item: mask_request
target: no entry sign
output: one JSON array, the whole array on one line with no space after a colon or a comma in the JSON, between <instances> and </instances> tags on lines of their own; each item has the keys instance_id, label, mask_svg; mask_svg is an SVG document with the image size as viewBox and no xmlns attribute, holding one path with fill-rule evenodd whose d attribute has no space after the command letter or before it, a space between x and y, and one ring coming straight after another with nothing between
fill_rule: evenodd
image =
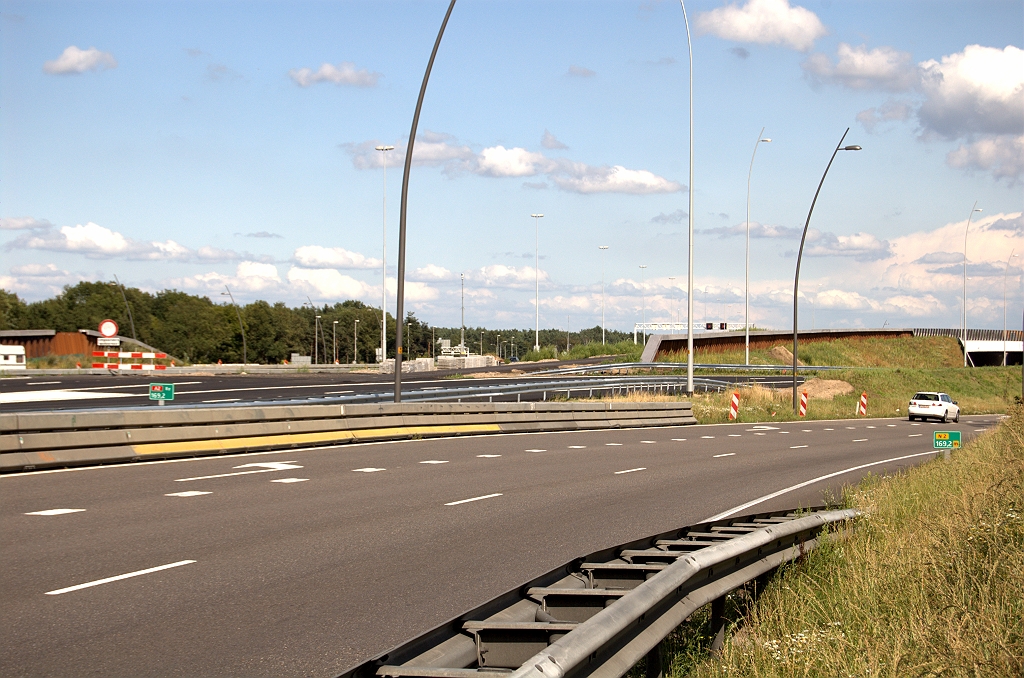
<instances>
[{"instance_id":1,"label":"no entry sign","mask_svg":"<svg viewBox=\"0 0 1024 678\"><path fill-rule=\"evenodd\" d=\"M101 335L106 338L111 338L118 335L119 328L117 323L113 320L109 319L105 319L99 323L98 330Z\"/></svg>"}]
</instances>

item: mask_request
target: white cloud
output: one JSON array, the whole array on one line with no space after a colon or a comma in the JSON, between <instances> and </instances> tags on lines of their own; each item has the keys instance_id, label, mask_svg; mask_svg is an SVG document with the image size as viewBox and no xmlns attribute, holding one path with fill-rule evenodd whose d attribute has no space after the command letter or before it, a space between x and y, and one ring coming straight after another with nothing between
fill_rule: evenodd
<instances>
[{"instance_id":1,"label":"white cloud","mask_svg":"<svg viewBox=\"0 0 1024 678\"><path fill-rule=\"evenodd\" d=\"M685 190L684 186L676 182L664 178L645 170L631 170L619 165L611 167L599 167L589 166L582 163L566 163L560 165L557 171L550 176L551 181L562 190L586 194L602 193L649 194L679 192Z\"/></svg>"},{"instance_id":2,"label":"white cloud","mask_svg":"<svg viewBox=\"0 0 1024 678\"><path fill-rule=\"evenodd\" d=\"M478 173L495 177L513 177L534 176L550 166L550 162L540 153L533 153L521 148L515 148L507 149L500 145L482 150L477 161Z\"/></svg>"},{"instance_id":3,"label":"white cloud","mask_svg":"<svg viewBox=\"0 0 1024 678\"><path fill-rule=\"evenodd\" d=\"M16 217L14 218L0 218L0 230L44 230L51 229L55 226L47 220L41 220L31 217Z\"/></svg>"},{"instance_id":4,"label":"white cloud","mask_svg":"<svg viewBox=\"0 0 1024 678\"><path fill-rule=\"evenodd\" d=\"M682 209L679 209L667 214L663 212L651 218L651 222L656 223L665 223L680 224L687 220L688 215L686 211Z\"/></svg>"},{"instance_id":5,"label":"white cloud","mask_svg":"<svg viewBox=\"0 0 1024 678\"><path fill-rule=\"evenodd\" d=\"M443 267L432 264L428 264L427 266L415 269L409 277L410 279L423 281L430 280L438 281L445 280L449 280L454 278L455 274Z\"/></svg>"},{"instance_id":6,"label":"white cloud","mask_svg":"<svg viewBox=\"0 0 1024 678\"><path fill-rule=\"evenodd\" d=\"M342 62L336 66L329 63L323 63L316 72L309 68L293 69L287 73L300 87L308 87L313 84L321 82L329 82L339 85L346 85L360 87L375 87L382 74L375 72L371 72L365 69L357 69L353 62Z\"/></svg>"},{"instance_id":7,"label":"white cloud","mask_svg":"<svg viewBox=\"0 0 1024 678\"><path fill-rule=\"evenodd\" d=\"M815 80L840 84L853 89L881 89L889 91L904 91L914 88L920 80L920 72L917 66L912 63L911 55L886 46L868 50L866 46L853 47L846 43L840 43L837 49L837 62L833 63L829 57L820 53L810 55L801 65L807 74Z\"/></svg>"},{"instance_id":8,"label":"white cloud","mask_svg":"<svg viewBox=\"0 0 1024 678\"><path fill-rule=\"evenodd\" d=\"M552 150L567 150L568 146L563 143L546 129L545 130L541 142L542 147Z\"/></svg>"},{"instance_id":9,"label":"white cloud","mask_svg":"<svg viewBox=\"0 0 1024 678\"><path fill-rule=\"evenodd\" d=\"M181 279L173 279L167 282L173 287L217 295L224 291L225 284L235 293L281 293L281 281L276 266L260 262L242 261L237 265L235 275L227 275L216 272L200 274Z\"/></svg>"},{"instance_id":10,"label":"white cloud","mask_svg":"<svg viewBox=\"0 0 1024 678\"><path fill-rule=\"evenodd\" d=\"M574 77L589 78L595 76L596 72L588 68L575 65L571 65L567 71L567 75Z\"/></svg>"},{"instance_id":11,"label":"white cloud","mask_svg":"<svg viewBox=\"0 0 1024 678\"><path fill-rule=\"evenodd\" d=\"M942 57L940 61L930 60L920 63L923 72L922 89L926 99L917 113L925 130L935 132L948 138L955 138L974 133L1005 134L1020 134L1024 128L1024 50L1013 46L1001 49L970 44L962 52Z\"/></svg>"},{"instance_id":12,"label":"white cloud","mask_svg":"<svg viewBox=\"0 0 1024 678\"><path fill-rule=\"evenodd\" d=\"M805 246L805 256L835 256L852 257L859 261L867 261L888 258L891 254L890 243L885 240L880 240L872 234L863 232L855 233L848 236L837 235L827 232L809 232L807 240L809 246Z\"/></svg>"},{"instance_id":13,"label":"white cloud","mask_svg":"<svg viewBox=\"0 0 1024 678\"><path fill-rule=\"evenodd\" d=\"M299 289L323 299L331 299L338 300L363 298L368 296L372 290L369 286L362 282L332 269L307 269L292 266L287 273L287 281Z\"/></svg>"},{"instance_id":14,"label":"white cloud","mask_svg":"<svg viewBox=\"0 0 1024 678\"><path fill-rule=\"evenodd\" d=\"M947 155L946 162L950 167L972 170L990 171L995 179L1006 179L1013 185L1024 175L1024 136L1000 135L986 138L961 146Z\"/></svg>"},{"instance_id":15,"label":"white cloud","mask_svg":"<svg viewBox=\"0 0 1024 678\"><path fill-rule=\"evenodd\" d=\"M60 228L60 233L64 238L65 248L70 251L86 252L109 255L125 252L130 246L127 240L123 235L89 221L86 225L67 226Z\"/></svg>"},{"instance_id":16,"label":"white cloud","mask_svg":"<svg viewBox=\"0 0 1024 678\"><path fill-rule=\"evenodd\" d=\"M66 48L60 56L55 60L45 62L43 68L46 73L55 74L79 74L90 70L107 69L117 68L117 62L113 55L107 52L103 52L93 47L83 50L73 45Z\"/></svg>"},{"instance_id":17,"label":"white cloud","mask_svg":"<svg viewBox=\"0 0 1024 678\"><path fill-rule=\"evenodd\" d=\"M70 272L59 269L52 263L46 264L28 264L12 267L11 273L15 275L37 277L65 277L70 275Z\"/></svg>"},{"instance_id":18,"label":"white cloud","mask_svg":"<svg viewBox=\"0 0 1024 678\"><path fill-rule=\"evenodd\" d=\"M830 290L824 290L814 295L813 303L819 308L854 310L872 309L877 306L868 298L857 292L834 289Z\"/></svg>"},{"instance_id":19,"label":"white cloud","mask_svg":"<svg viewBox=\"0 0 1024 678\"><path fill-rule=\"evenodd\" d=\"M903 101L890 100L877 107L873 107L862 111L857 114L856 118L869 133L873 133L877 126L885 122L894 122L908 120L912 113L912 107L909 102Z\"/></svg>"},{"instance_id":20,"label":"white cloud","mask_svg":"<svg viewBox=\"0 0 1024 678\"><path fill-rule=\"evenodd\" d=\"M280 278L276 266L267 263L248 261L243 261L238 264L236 271L236 275L240 278L248 279L253 278L276 282L280 282Z\"/></svg>"},{"instance_id":21,"label":"white cloud","mask_svg":"<svg viewBox=\"0 0 1024 678\"><path fill-rule=\"evenodd\" d=\"M801 51L812 49L814 41L829 33L816 14L802 7L790 5L787 0L750 0L743 6L731 4L711 11L697 14L695 23L697 32L703 34L709 33L726 40L763 44L777 44Z\"/></svg>"},{"instance_id":22,"label":"white cloud","mask_svg":"<svg viewBox=\"0 0 1024 678\"><path fill-rule=\"evenodd\" d=\"M754 238L776 239L799 238L802 232L802 228L792 227L787 227L779 225L764 224L752 221L750 225L750 235ZM719 235L720 239L735 235L746 235L746 222L741 222L732 226L725 226L706 229L697 229L698 234Z\"/></svg>"},{"instance_id":23,"label":"white cloud","mask_svg":"<svg viewBox=\"0 0 1024 678\"><path fill-rule=\"evenodd\" d=\"M529 266L517 267L500 264L495 264L482 267L470 273L471 279L489 286L519 286L527 284L534 284L537 277L537 269ZM548 281L548 275L546 271L540 270L538 278L542 281Z\"/></svg>"},{"instance_id":24,"label":"white cloud","mask_svg":"<svg viewBox=\"0 0 1024 678\"><path fill-rule=\"evenodd\" d=\"M337 247L330 248L316 245L299 247L295 251L293 257L296 263L303 267L312 268L372 269L381 267L381 260L366 257L359 253L349 251L343 248Z\"/></svg>"}]
</instances>

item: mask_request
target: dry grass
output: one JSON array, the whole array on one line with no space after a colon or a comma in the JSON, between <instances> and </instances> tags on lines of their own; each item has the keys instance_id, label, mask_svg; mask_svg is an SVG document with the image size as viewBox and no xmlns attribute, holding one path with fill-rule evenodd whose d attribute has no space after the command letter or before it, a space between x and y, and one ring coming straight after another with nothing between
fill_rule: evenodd
<instances>
[{"instance_id":1,"label":"dry grass","mask_svg":"<svg viewBox=\"0 0 1024 678\"><path fill-rule=\"evenodd\" d=\"M670 640L681 647L669 660L672 675L707 677L734 676L1024 676L1024 411L1017 407L1009 419L993 431L975 439L948 460L939 459L890 478L870 477L845 495L844 502L865 512L850 531L832 535L803 561L788 568L770 584L727 643L721 661L706 659L707 637L681 628Z\"/></svg>"}]
</instances>

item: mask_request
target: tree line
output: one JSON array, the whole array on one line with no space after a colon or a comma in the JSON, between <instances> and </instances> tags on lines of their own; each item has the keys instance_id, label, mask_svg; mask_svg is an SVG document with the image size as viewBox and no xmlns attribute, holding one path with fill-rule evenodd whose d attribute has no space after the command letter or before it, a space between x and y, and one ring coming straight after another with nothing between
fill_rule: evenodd
<instances>
[{"instance_id":1,"label":"tree line","mask_svg":"<svg viewBox=\"0 0 1024 678\"><path fill-rule=\"evenodd\" d=\"M278 364L291 358L291 354L318 355L320 363L338 362L375 362L380 342L381 310L352 299L331 305L290 307L281 302L256 301L236 307L225 298L216 303L208 297L172 290L151 293L131 287L122 288L104 282L83 282L66 287L56 297L28 303L13 293L0 289L0 330L52 329L61 332L76 332L80 329L96 329L101 321L110 317L119 324L121 337L133 337L187 363L241 363L243 354L242 325L245 333L247 361L262 364ZM533 329L492 330L476 327L465 329L466 343L473 352L498 353L500 336L502 354L524 356L534 345ZM438 339L449 339L454 346L460 342L460 327L431 327L409 313L404 338L406 359L436 355ZM565 348L567 340L571 346L601 341L600 326L566 334L565 330L549 329L540 331L541 345ZM395 319L388 313L388 357L394 358ZM630 334L610 330L606 335L609 343L625 340Z\"/></svg>"}]
</instances>

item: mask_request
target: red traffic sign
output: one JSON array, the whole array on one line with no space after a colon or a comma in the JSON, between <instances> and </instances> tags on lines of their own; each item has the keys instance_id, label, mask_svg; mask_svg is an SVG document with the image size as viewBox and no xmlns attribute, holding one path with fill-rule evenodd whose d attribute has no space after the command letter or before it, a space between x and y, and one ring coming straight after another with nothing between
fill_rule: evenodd
<instances>
[{"instance_id":1,"label":"red traffic sign","mask_svg":"<svg viewBox=\"0 0 1024 678\"><path fill-rule=\"evenodd\" d=\"M110 319L105 319L99 323L98 330L103 337L110 338L117 336L119 328L116 322Z\"/></svg>"}]
</instances>

